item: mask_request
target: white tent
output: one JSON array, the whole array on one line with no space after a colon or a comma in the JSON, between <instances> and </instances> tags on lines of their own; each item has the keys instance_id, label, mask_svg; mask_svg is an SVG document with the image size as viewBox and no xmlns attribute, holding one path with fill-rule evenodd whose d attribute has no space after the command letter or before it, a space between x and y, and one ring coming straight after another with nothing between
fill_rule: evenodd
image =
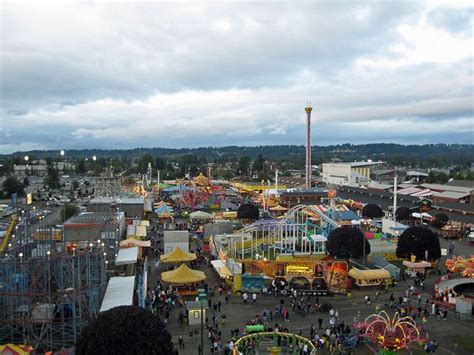
<instances>
[{"instance_id":1,"label":"white tent","mask_svg":"<svg viewBox=\"0 0 474 355\"><path fill-rule=\"evenodd\" d=\"M138 256L138 247L130 247L132 248L127 248L119 249L119 251L117 257L115 261L115 265L119 266L120 265L134 264L137 262Z\"/></svg>"},{"instance_id":2,"label":"white tent","mask_svg":"<svg viewBox=\"0 0 474 355\"><path fill-rule=\"evenodd\" d=\"M193 220L210 220L214 217L210 214L202 211L198 211L190 213L190 219Z\"/></svg>"},{"instance_id":3,"label":"white tent","mask_svg":"<svg viewBox=\"0 0 474 355\"><path fill-rule=\"evenodd\" d=\"M118 306L128 306L133 305L133 297L135 281L134 275L129 277L111 277L108 284L104 298L101 305L100 312L102 312Z\"/></svg>"},{"instance_id":4,"label":"white tent","mask_svg":"<svg viewBox=\"0 0 474 355\"><path fill-rule=\"evenodd\" d=\"M425 212L421 213L421 216L420 213L414 212L412 213L412 217L416 218L420 218L429 220L432 219L432 216L429 214Z\"/></svg>"}]
</instances>

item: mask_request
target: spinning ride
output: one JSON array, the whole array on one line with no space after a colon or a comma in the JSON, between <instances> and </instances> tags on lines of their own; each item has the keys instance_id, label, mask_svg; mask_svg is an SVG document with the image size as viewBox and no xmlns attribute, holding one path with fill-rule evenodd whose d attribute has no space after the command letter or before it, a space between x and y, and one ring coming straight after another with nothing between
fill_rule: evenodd
<instances>
[{"instance_id":1,"label":"spinning ride","mask_svg":"<svg viewBox=\"0 0 474 355\"><path fill-rule=\"evenodd\" d=\"M381 311L380 313L371 315L366 318L364 322L353 324L354 328L358 329L362 332L361 336L368 338L374 343L378 345L381 349L381 354L392 354L402 349L408 349L411 342L424 342L426 339L421 336L421 332L413 318L407 316L402 318L397 311L392 319L385 311Z\"/></svg>"}]
</instances>

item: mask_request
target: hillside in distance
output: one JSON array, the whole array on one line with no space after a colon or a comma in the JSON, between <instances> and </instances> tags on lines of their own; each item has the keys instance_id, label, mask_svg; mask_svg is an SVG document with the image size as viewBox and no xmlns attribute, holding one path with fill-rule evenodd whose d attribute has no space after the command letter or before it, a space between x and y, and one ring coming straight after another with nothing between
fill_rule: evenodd
<instances>
[{"instance_id":1,"label":"hillside in distance","mask_svg":"<svg viewBox=\"0 0 474 355\"><path fill-rule=\"evenodd\" d=\"M453 164L470 165L474 156L474 144L439 144L409 145L377 143L360 145L347 144L324 146L312 146L313 163L319 163L329 161L335 157L344 161L365 160L369 159L386 161L396 165L411 165L416 162L426 165L446 166ZM304 145L267 145L265 146L236 146L214 147L184 148L146 148L102 150L94 149L66 150L67 157L74 158L86 158L95 155L102 158L115 158L136 159L146 154L172 159L187 155L192 155L212 161L217 160L234 160L244 156L254 159L261 154L266 160L276 161L303 160L305 153ZM34 150L3 155L3 158L28 155L36 159L43 158L58 158L58 150Z\"/></svg>"}]
</instances>

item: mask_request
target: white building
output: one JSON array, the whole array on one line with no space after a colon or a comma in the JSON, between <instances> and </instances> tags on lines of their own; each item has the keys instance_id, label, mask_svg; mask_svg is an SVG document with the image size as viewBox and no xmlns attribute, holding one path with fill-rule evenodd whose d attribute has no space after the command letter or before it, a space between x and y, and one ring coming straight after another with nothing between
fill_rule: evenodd
<instances>
[{"instance_id":1,"label":"white building","mask_svg":"<svg viewBox=\"0 0 474 355\"><path fill-rule=\"evenodd\" d=\"M366 185L370 182L370 167L381 164L383 162L374 162L368 161L366 162L348 162L326 163L322 164L322 179L326 184L343 185L355 186Z\"/></svg>"},{"instance_id":2,"label":"white building","mask_svg":"<svg viewBox=\"0 0 474 355\"><path fill-rule=\"evenodd\" d=\"M164 253L170 253L178 247L182 250L188 252L189 250L189 231L177 231L165 230L164 233Z\"/></svg>"}]
</instances>

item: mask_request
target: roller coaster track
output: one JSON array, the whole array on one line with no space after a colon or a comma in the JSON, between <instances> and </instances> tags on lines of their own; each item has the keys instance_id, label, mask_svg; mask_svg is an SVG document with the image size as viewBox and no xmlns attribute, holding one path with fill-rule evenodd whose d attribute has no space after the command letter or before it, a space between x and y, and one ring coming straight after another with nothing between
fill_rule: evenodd
<instances>
[{"instance_id":1,"label":"roller coaster track","mask_svg":"<svg viewBox=\"0 0 474 355\"><path fill-rule=\"evenodd\" d=\"M5 249L8 244L11 234L16 222L16 214L14 214L8 228L6 233L0 246L0 252L4 252Z\"/></svg>"},{"instance_id":2,"label":"roller coaster track","mask_svg":"<svg viewBox=\"0 0 474 355\"><path fill-rule=\"evenodd\" d=\"M305 210L308 210L314 213L320 218L326 222L332 227L335 228L339 228L340 226L339 224L327 215L321 211L314 207L310 205L297 205L289 210L287 213L287 219L293 217L295 213Z\"/></svg>"},{"instance_id":3,"label":"roller coaster track","mask_svg":"<svg viewBox=\"0 0 474 355\"><path fill-rule=\"evenodd\" d=\"M236 237L258 231L263 227L262 231L267 231L270 233L275 233L282 225L289 224L291 225L296 224L300 231L306 231L303 227L296 222L295 214L304 210L308 210L317 215L319 218L327 223L326 234L328 234L333 229L340 227L338 223L321 211L310 205L298 205L288 210L286 219L268 224L268 229L263 228L265 225L255 223L245 227L232 234ZM260 246L267 243L271 244L276 242L281 238L277 235L271 235L264 238L256 238L252 240L240 241L235 243L235 248L239 251L242 247L242 242L244 250L246 250L260 247ZM318 230L323 231L322 227L312 224L308 225Z\"/></svg>"}]
</instances>

